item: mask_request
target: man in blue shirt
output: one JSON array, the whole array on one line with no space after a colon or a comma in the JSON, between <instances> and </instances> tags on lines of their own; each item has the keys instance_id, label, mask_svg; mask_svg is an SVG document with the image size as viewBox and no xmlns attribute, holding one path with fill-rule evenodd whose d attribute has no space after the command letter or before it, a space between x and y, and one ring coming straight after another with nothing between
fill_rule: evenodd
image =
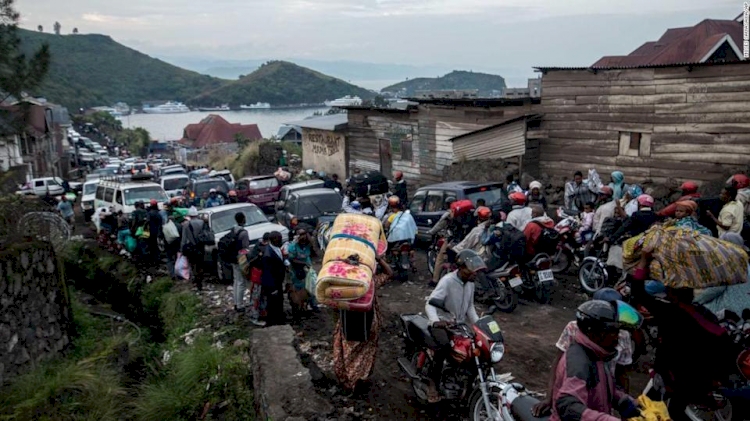
<instances>
[{"instance_id":1,"label":"man in blue shirt","mask_svg":"<svg viewBox=\"0 0 750 421\"><path fill-rule=\"evenodd\" d=\"M209 208L223 205L224 201L222 197L218 195L216 189L211 189L209 194L209 198L207 199L205 204L205 208Z\"/></svg>"},{"instance_id":2,"label":"man in blue shirt","mask_svg":"<svg viewBox=\"0 0 750 421\"><path fill-rule=\"evenodd\" d=\"M64 194L63 194L60 201L57 206L57 210L61 215L66 222L74 229L74 212L72 204L68 200Z\"/></svg>"}]
</instances>

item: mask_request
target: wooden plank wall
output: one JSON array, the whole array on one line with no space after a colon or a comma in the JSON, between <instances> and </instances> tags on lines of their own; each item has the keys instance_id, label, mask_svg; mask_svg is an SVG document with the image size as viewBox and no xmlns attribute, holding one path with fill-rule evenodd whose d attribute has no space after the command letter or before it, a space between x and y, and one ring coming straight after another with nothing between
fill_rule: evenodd
<instances>
[{"instance_id":1,"label":"wooden plank wall","mask_svg":"<svg viewBox=\"0 0 750 421\"><path fill-rule=\"evenodd\" d=\"M542 79L542 110L544 116L540 129L533 136L539 139L539 171L548 174L554 180L571 179L573 171L594 168L605 178L610 171L621 170L626 174L626 181L640 182L648 178L660 183L669 178L706 182L716 180L728 171L747 169L750 164L750 63L741 63L696 67L691 70L683 67L599 71L595 74L587 70L549 71ZM621 156L619 148L621 132L639 132L650 136L650 156Z\"/></svg>"}]
</instances>

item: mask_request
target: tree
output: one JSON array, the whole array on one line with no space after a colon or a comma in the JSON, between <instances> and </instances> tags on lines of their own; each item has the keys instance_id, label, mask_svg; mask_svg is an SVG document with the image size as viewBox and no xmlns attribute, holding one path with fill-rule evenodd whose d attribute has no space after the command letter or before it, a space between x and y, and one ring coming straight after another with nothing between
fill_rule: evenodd
<instances>
[{"instance_id":1,"label":"tree","mask_svg":"<svg viewBox=\"0 0 750 421\"><path fill-rule=\"evenodd\" d=\"M21 94L26 91L32 91L41 85L48 72L50 60L49 46L45 43L37 50L32 52L28 55L22 52L19 37L17 33L17 27L20 16L13 8L13 0L0 0L0 102L11 96L21 99Z\"/></svg>"},{"instance_id":2,"label":"tree","mask_svg":"<svg viewBox=\"0 0 750 421\"><path fill-rule=\"evenodd\" d=\"M43 32L43 27L42 25L38 25L37 29L39 33L40 32Z\"/></svg>"},{"instance_id":3,"label":"tree","mask_svg":"<svg viewBox=\"0 0 750 421\"><path fill-rule=\"evenodd\" d=\"M60 35L61 28L61 24L60 23L56 21L54 24L54 31L56 35Z\"/></svg>"},{"instance_id":4,"label":"tree","mask_svg":"<svg viewBox=\"0 0 750 421\"><path fill-rule=\"evenodd\" d=\"M78 28L74 28L72 32L73 34L77 34L79 33Z\"/></svg>"},{"instance_id":5,"label":"tree","mask_svg":"<svg viewBox=\"0 0 750 421\"><path fill-rule=\"evenodd\" d=\"M236 133L234 137L234 139L237 144L239 148L239 153L243 150L249 145L250 141L250 140L245 137L242 133Z\"/></svg>"},{"instance_id":6,"label":"tree","mask_svg":"<svg viewBox=\"0 0 750 421\"><path fill-rule=\"evenodd\" d=\"M387 100L381 95L377 95L373 98L372 102L375 107L382 108L387 108L389 104Z\"/></svg>"}]
</instances>

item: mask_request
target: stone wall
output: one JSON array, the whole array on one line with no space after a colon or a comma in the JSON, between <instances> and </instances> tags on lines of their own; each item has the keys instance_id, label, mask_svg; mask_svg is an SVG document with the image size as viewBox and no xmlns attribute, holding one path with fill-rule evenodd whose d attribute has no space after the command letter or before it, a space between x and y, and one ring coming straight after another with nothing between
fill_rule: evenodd
<instances>
[{"instance_id":1,"label":"stone wall","mask_svg":"<svg viewBox=\"0 0 750 421\"><path fill-rule=\"evenodd\" d=\"M58 267L56 256L49 243L26 242L14 245L0 252L0 345L0 385L5 381L34 367L37 363L62 351L69 342L69 335L72 322L69 303L62 274Z\"/></svg>"}]
</instances>

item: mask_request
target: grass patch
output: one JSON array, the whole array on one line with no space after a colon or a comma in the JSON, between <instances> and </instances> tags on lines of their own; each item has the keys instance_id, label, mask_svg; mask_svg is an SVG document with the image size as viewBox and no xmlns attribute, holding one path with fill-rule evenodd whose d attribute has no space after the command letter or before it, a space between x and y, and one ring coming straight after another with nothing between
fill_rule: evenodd
<instances>
[{"instance_id":1,"label":"grass patch","mask_svg":"<svg viewBox=\"0 0 750 421\"><path fill-rule=\"evenodd\" d=\"M201 336L188 348L177 352L169 362L163 375L144 386L135 404L135 418L144 421L179 420L199 419L203 414L204 408L210 408L206 415L206 419L238 420L252 420L254 412L248 367L236 349L219 349L212 346L207 336Z\"/></svg>"},{"instance_id":2,"label":"grass patch","mask_svg":"<svg viewBox=\"0 0 750 421\"><path fill-rule=\"evenodd\" d=\"M159 313L164 325L167 338L175 339L188 332L194 328L200 314L200 299L193 293L189 291L181 291L179 292L171 292L164 295L160 307Z\"/></svg>"}]
</instances>

